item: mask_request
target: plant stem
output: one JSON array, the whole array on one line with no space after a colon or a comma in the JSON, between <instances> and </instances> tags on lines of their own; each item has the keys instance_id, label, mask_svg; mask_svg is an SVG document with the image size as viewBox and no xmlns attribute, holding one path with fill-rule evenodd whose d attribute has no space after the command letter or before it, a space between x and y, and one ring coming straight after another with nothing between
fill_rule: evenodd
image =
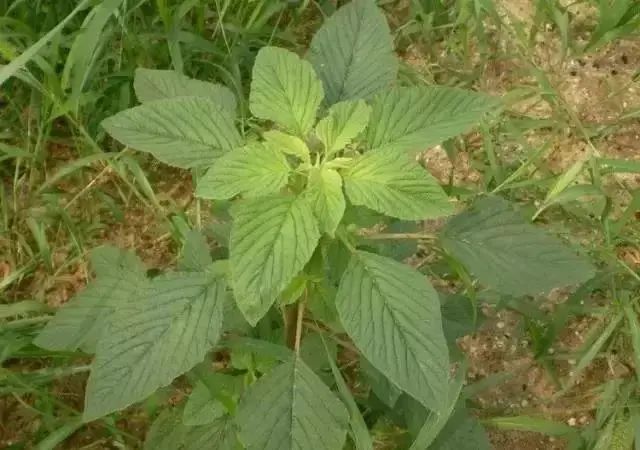
<instances>
[{"instance_id":1,"label":"plant stem","mask_svg":"<svg viewBox=\"0 0 640 450\"><path fill-rule=\"evenodd\" d=\"M285 338L287 347L291 349L295 349L296 335L296 325L298 312L299 302L285 308L283 312L283 316L285 332Z\"/></svg>"},{"instance_id":2,"label":"plant stem","mask_svg":"<svg viewBox=\"0 0 640 450\"><path fill-rule=\"evenodd\" d=\"M366 239L377 240L400 240L404 239L423 240L436 240L437 236L433 234L423 233L376 233L372 234L366 234L360 235Z\"/></svg>"},{"instance_id":3,"label":"plant stem","mask_svg":"<svg viewBox=\"0 0 640 450\"><path fill-rule=\"evenodd\" d=\"M51 320L53 316L49 315L44 315L42 316L38 316L27 318L21 319L17 319L9 322L4 325L4 329L15 329L42 323Z\"/></svg>"},{"instance_id":4,"label":"plant stem","mask_svg":"<svg viewBox=\"0 0 640 450\"><path fill-rule=\"evenodd\" d=\"M305 290L303 295L298 300L296 303L285 309L283 316L285 327L286 346L299 354L300 344L302 333L303 321L306 303L307 291Z\"/></svg>"},{"instance_id":5,"label":"plant stem","mask_svg":"<svg viewBox=\"0 0 640 450\"><path fill-rule=\"evenodd\" d=\"M307 321L305 324L306 327L320 334L325 334L331 339L339 345L346 349L350 350L355 354L359 353L358 349L351 343L348 341L341 339L330 332L330 330L320 327L316 322Z\"/></svg>"},{"instance_id":6,"label":"plant stem","mask_svg":"<svg viewBox=\"0 0 640 450\"><path fill-rule=\"evenodd\" d=\"M302 300L299 301L297 307L297 316L295 332L294 350L297 356L298 354L299 356L301 339L302 335L303 321L306 303L306 290L305 294Z\"/></svg>"}]
</instances>

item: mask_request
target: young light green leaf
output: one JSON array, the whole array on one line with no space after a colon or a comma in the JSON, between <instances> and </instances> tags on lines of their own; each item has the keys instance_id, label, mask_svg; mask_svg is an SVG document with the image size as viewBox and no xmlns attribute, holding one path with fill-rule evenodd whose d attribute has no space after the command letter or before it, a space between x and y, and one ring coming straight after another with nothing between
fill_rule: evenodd
<instances>
[{"instance_id":1,"label":"young light green leaf","mask_svg":"<svg viewBox=\"0 0 640 450\"><path fill-rule=\"evenodd\" d=\"M345 210L346 204L342 188L342 179L337 171L320 167L322 168L312 168L310 172L308 185L305 194L313 206L314 213L319 223L321 231L333 236L337 227L341 220Z\"/></svg>"},{"instance_id":2,"label":"young light green leaf","mask_svg":"<svg viewBox=\"0 0 640 450\"><path fill-rule=\"evenodd\" d=\"M235 115L237 104L236 99L232 92L226 87L221 85L190 78L178 72L171 70L158 70L139 68L135 70L134 85L134 89L139 102L144 103L164 99L187 96L207 98L220 105Z\"/></svg>"},{"instance_id":3,"label":"young light green leaf","mask_svg":"<svg viewBox=\"0 0 640 450\"><path fill-rule=\"evenodd\" d=\"M389 152L371 152L364 155L357 160L353 166L344 173L345 191L351 202L356 205L361 205L390 216L408 220L418 220L438 217L450 214L453 210L446 195L435 179L424 169L406 155L401 153L388 151Z\"/></svg>"},{"instance_id":4,"label":"young light green leaf","mask_svg":"<svg viewBox=\"0 0 640 450\"><path fill-rule=\"evenodd\" d=\"M253 70L250 97L250 109L255 116L262 119L271 120L300 136L305 136L311 128L315 122L317 110L324 96L322 85L310 64L300 59L296 54L284 49L273 47L263 47L258 53Z\"/></svg>"},{"instance_id":5,"label":"young light green leaf","mask_svg":"<svg viewBox=\"0 0 640 450\"><path fill-rule=\"evenodd\" d=\"M116 308L136 298L146 281L146 275L144 265L134 253L111 247L100 247L93 250L91 254L92 267L97 274L97 279L89 284L87 288L58 310L55 316L44 328L34 340L34 344L49 350L62 351L74 351L80 348L89 352L93 352L107 320Z\"/></svg>"},{"instance_id":6,"label":"young light green leaf","mask_svg":"<svg viewBox=\"0 0 640 450\"><path fill-rule=\"evenodd\" d=\"M241 138L234 126L232 113L209 98L185 97L176 97L152 102L123 111L103 121L102 125L111 136L125 145L140 151L148 152L164 163L181 168L191 168L209 165L225 152L240 145Z\"/></svg>"},{"instance_id":7,"label":"young light green leaf","mask_svg":"<svg viewBox=\"0 0 640 450\"><path fill-rule=\"evenodd\" d=\"M259 197L275 193L287 184L290 168L283 153L263 143L254 142L226 154L217 160L198 183L195 196L208 199L225 200L240 194L249 198Z\"/></svg>"},{"instance_id":8,"label":"young light green leaf","mask_svg":"<svg viewBox=\"0 0 640 450\"><path fill-rule=\"evenodd\" d=\"M547 292L553 288L577 284L586 281L594 275L594 268L589 262L564 245L559 239L546 233L527 222L507 201L499 197L485 197L477 202L467 211L451 219L441 234L442 243L445 249L483 283L499 292L513 296L534 295Z\"/></svg>"},{"instance_id":9,"label":"young light green leaf","mask_svg":"<svg viewBox=\"0 0 640 450\"><path fill-rule=\"evenodd\" d=\"M310 151L306 143L301 139L295 136L290 135L277 130L269 130L262 135L268 145L286 154L295 156L308 163L310 159Z\"/></svg>"},{"instance_id":10,"label":"young light green leaf","mask_svg":"<svg viewBox=\"0 0 640 450\"><path fill-rule=\"evenodd\" d=\"M327 169L346 169L351 167L355 162L353 158L338 157L324 163L323 166Z\"/></svg>"},{"instance_id":11,"label":"young light green leaf","mask_svg":"<svg viewBox=\"0 0 640 450\"><path fill-rule=\"evenodd\" d=\"M207 269L213 262L209 248L209 245L204 235L199 230L190 230L186 235L184 245L179 259L178 266L180 270L189 271L206 271Z\"/></svg>"},{"instance_id":12,"label":"young light green leaf","mask_svg":"<svg viewBox=\"0 0 640 450\"><path fill-rule=\"evenodd\" d=\"M288 196L272 197L246 201L236 205L232 211L234 220L231 232L230 249L230 260L234 293L239 308L249 323L255 326L258 321L268 310L276 298L310 259L317 245L320 235L311 207L305 198Z\"/></svg>"},{"instance_id":13,"label":"young light green leaf","mask_svg":"<svg viewBox=\"0 0 640 450\"><path fill-rule=\"evenodd\" d=\"M390 148L396 151L417 151L424 150L467 131L481 120L485 114L496 109L499 102L488 95L456 88L437 86L423 87L397 88L381 93L373 100L372 109L366 140L371 148Z\"/></svg>"},{"instance_id":14,"label":"young light green leaf","mask_svg":"<svg viewBox=\"0 0 640 450\"><path fill-rule=\"evenodd\" d=\"M358 251L353 254L341 281L336 299L336 306L343 326L358 348L371 364L386 376L389 380L430 409L440 411L447 402L447 383L449 371L448 351L441 324L439 299L437 294L423 275L399 262L367 252Z\"/></svg>"},{"instance_id":15,"label":"young light green leaf","mask_svg":"<svg viewBox=\"0 0 640 450\"><path fill-rule=\"evenodd\" d=\"M343 149L364 130L368 122L371 109L363 100L356 101L346 101L335 104L330 108L327 116L319 121L316 127L316 134L325 147L325 150L328 156Z\"/></svg>"},{"instance_id":16,"label":"young light green leaf","mask_svg":"<svg viewBox=\"0 0 640 450\"><path fill-rule=\"evenodd\" d=\"M326 386L304 363L299 357L294 357L266 374L250 387L241 400L237 414L237 420L242 440L249 450L330 450L341 449L345 443L347 425L349 420L345 407Z\"/></svg>"},{"instance_id":17,"label":"young light green leaf","mask_svg":"<svg viewBox=\"0 0 640 450\"><path fill-rule=\"evenodd\" d=\"M226 410L222 403L218 400L213 398L207 386L203 382L198 382L189 396L184 409L182 422L188 426L193 426L206 425L215 421L225 415Z\"/></svg>"},{"instance_id":18,"label":"young light green leaf","mask_svg":"<svg viewBox=\"0 0 640 450\"><path fill-rule=\"evenodd\" d=\"M130 405L145 398L159 388L165 386L203 360L206 354L216 342L221 330L223 306L226 295L224 282L205 273L177 272L164 274L150 281L145 292L141 293L136 300L120 306L114 313L99 343L88 382L83 420L90 421Z\"/></svg>"},{"instance_id":19,"label":"young light green leaf","mask_svg":"<svg viewBox=\"0 0 640 450\"><path fill-rule=\"evenodd\" d=\"M279 297L279 305L290 305L294 303L299 300L306 290L308 281L308 277L303 273L301 273L296 276L293 279L289 284L282 292Z\"/></svg>"},{"instance_id":20,"label":"young light green leaf","mask_svg":"<svg viewBox=\"0 0 640 450\"><path fill-rule=\"evenodd\" d=\"M326 94L326 101L330 105L343 100L360 99L366 98L390 85L396 79L398 62L393 50L393 40L385 17L372 0L354 0L341 8L325 22L313 38L309 50L308 57L323 82Z\"/></svg>"}]
</instances>

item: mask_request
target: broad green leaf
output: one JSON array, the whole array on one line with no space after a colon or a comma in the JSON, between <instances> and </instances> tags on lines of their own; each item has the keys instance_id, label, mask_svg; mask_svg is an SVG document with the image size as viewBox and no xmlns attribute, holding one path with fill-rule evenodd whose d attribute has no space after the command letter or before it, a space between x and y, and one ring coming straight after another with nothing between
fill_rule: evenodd
<instances>
[{"instance_id":1,"label":"broad green leaf","mask_svg":"<svg viewBox=\"0 0 640 450\"><path fill-rule=\"evenodd\" d=\"M364 246L374 253L391 258L397 261L403 261L412 256L418 252L419 241L414 239L395 239L391 238L387 239L369 239L365 236L358 236L358 240ZM406 221L398 219L385 221L384 233L392 235L397 234L408 234L421 235L424 231L424 223L421 221Z\"/></svg>"},{"instance_id":2,"label":"broad green leaf","mask_svg":"<svg viewBox=\"0 0 640 450\"><path fill-rule=\"evenodd\" d=\"M180 270L189 271L205 271L213 262L210 252L209 245L204 235L199 230L190 230L186 235L184 245L178 263Z\"/></svg>"},{"instance_id":3,"label":"broad green leaf","mask_svg":"<svg viewBox=\"0 0 640 450\"><path fill-rule=\"evenodd\" d=\"M372 149L389 148L395 151L416 151L425 150L448 139L468 131L482 119L485 114L496 109L499 102L488 95L456 88L437 86L423 87L397 88L381 93L373 100L370 121L366 137L367 142Z\"/></svg>"},{"instance_id":4,"label":"broad green leaf","mask_svg":"<svg viewBox=\"0 0 640 450\"><path fill-rule=\"evenodd\" d=\"M184 409L182 422L188 426L196 426L209 424L222 417L226 413L226 409L220 401L212 397L208 387L203 382L198 382L189 396Z\"/></svg>"},{"instance_id":5,"label":"broad green leaf","mask_svg":"<svg viewBox=\"0 0 640 450\"><path fill-rule=\"evenodd\" d=\"M313 38L309 50L308 57L322 81L326 92L326 100L329 105L345 100L367 98L390 85L397 78L398 62L393 50L393 40L385 17L372 0L353 0L328 18Z\"/></svg>"},{"instance_id":6,"label":"broad green leaf","mask_svg":"<svg viewBox=\"0 0 640 450\"><path fill-rule=\"evenodd\" d=\"M402 394L402 391L396 386L384 375L366 360L366 358L360 358L360 369L362 373L366 378L370 386L372 391L380 401L390 408L392 409Z\"/></svg>"},{"instance_id":7,"label":"broad green leaf","mask_svg":"<svg viewBox=\"0 0 640 450\"><path fill-rule=\"evenodd\" d=\"M448 350L442 329L438 295L423 275L403 264L381 256L357 250L353 254L340 283L336 299L336 305L342 323L346 331L367 360L393 383L432 410L439 411L447 402L447 382L449 374Z\"/></svg>"},{"instance_id":8,"label":"broad green leaf","mask_svg":"<svg viewBox=\"0 0 640 450\"><path fill-rule=\"evenodd\" d=\"M316 127L316 134L325 147L325 151L329 155L343 149L364 130L368 122L371 109L363 100L356 101L346 101L335 104L330 108L327 116L319 121Z\"/></svg>"},{"instance_id":9,"label":"broad green leaf","mask_svg":"<svg viewBox=\"0 0 640 450\"><path fill-rule=\"evenodd\" d=\"M249 388L241 400L236 414L242 440L249 450L332 450L341 449L344 445L349 418L344 406L315 374L297 356L283 363L265 375Z\"/></svg>"},{"instance_id":10,"label":"broad green leaf","mask_svg":"<svg viewBox=\"0 0 640 450\"><path fill-rule=\"evenodd\" d=\"M148 283L147 292L139 294L136 300L119 306L112 316L99 344L88 382L83 420L90 421L126 407L145 398L159 388L170 384L174 379L202 361L206 354L217 341L221 330L223 306L225 298L225 283L205 273L175 272L159 276Z\"/></svg>"},{"instance_id":11,"label":"broad green leaf","mask_svg":"<svg viewBox=\"0 0 640 450\"><path fill-rule=\"evenodd\" d=\"M328 356L327 353L336 361L338 354L337 345L334 341L324 342L321 334L317 333L310 333L302 338L300 349L300 357L311 370L330 386L333 384L333 378L327 369L331 369L327 361Z\"/></svg>"},{"instance_id":12,"label":"broad green leaf","mask_svg":"<svg viewBox=\"0 0 640 450\"><path fill-rule=\"evenodd\" d=\"M144 450L173 450L180 449L184 441L187 428L182 422L182 414L180 414L180 409L164 409L152 424L147 434L144 445Z\"/></svg>"},{"instance_id":13,"label":"broad green leaf","mask_svg":"<svg viewBox=\"0 0 640 450\"><path fill-rule=\"evenodd\" d=\"M300 136L305 136L315 122L317 110L324 96L322 85L310 64L288 50L274 47L263 47L258 53L253 70L250 97L250 110L258 118L274 121Z\"/></svg>"},{"instance_id":14,"label":"broad green leaf","mask_svg":"<svg viewBox=\"0 0 640 450\"><path fill-rule=\"evenodd\" d=\"M164 99L187 96L207 98L220 105L235 115L237 105L235 97L231 91L226 87L221 85L198 80L190 78L173 70L158 70L139 68L135 70L134 85L134 89L139 102L144 103Z\"/></svg>"},{"instance_id":15,"label":"broad green leaf","mask_svg":"<svg viewBox=\"0 0 640 450\"><path fill-rule=\"evenodd\" d=\"M232 226L230 245L230 260L234 293L239 308L249 323L255 326L258 321L268 310L276 298L288 285L297 273L301 271L311 257L320 237L319 230L310 205L304 197L274 196L241 202L233 210L234 222Z\"/></svg>"},{"instance_id":16,"label":"broad green leaf","mask_svg":"<svg viewBox=\"0 0 640 450\"><path fill-rule=\"evenodd\" d=\"M46 349L58 351L74 351L80 348L92 353L108 318L119 306L135 299L146 282L145 268L135 254L112 247L100 247L93 250L91 254L92 266L98 277L69 302L62 306L35 339L34 344Z\"/></svg>"},{"instance_id":17,"label":"broad green leaf","mask_svg":"<svg viewBox=\"0 0 640 450\"><path fill-rule=\"evenodd\" d=\"M477 419L469 414L465 408L460 408L456 410L433 443L429 448L431 450L490 450L493 448L483 427Z\"/></svg>"},{"instance_id":18,"label":"broad green leaf","mask_svg":"<svg viewBox=\"0 0 640 450\"><path fill-rule=\"evenodd\" d=\"M547 292L553 288L577 284L586 281L594 275L594 268L589 262L564 245L562 241L537 228L524 219L507 201L499 197L486 197L479 200L467 211L451 219L440 236L445 249L484 284L501 293L515 296L534 295Z\"/></svg>"},{"instance_id":19,"label":"broad green leaf","mask_svg":"<svg viewBox=\"0 0 640 450\"><path fill-rule=\"evenodd\" d=\"M111 136L125 145L137 150L150 153L163 163L182 168L200 167L209 165L225 152L240 145L241 139L234 125L232 113L209 98L185 97L177 97L148 103L121 112L103 121L102 125Z\"/></svg>"},{"instance_id":20,"label":"broad green leaf","mask_svg":"<svg viewBox=\"0 0 640 450\"><path fill-rule=\"evenodd\" d=\"M310 151L306 143L301 139L295 136L290 135L277 130L269 130L262 135L268 145L286 154L290 154L299 158L303 161L309 162L310 158Z\"/></svg>"},{"instance_id":21,"label":"broad green leaf","mask_svg":"<svg viewBox=\"0 0 640 450\"><path fill-rule=\"evenodd\" d=\"M188 426L182 422L182 408L165 409L153 423L144 442L144 450L237 450L238 446L236 434L237 432L232 420L229 416L225 416L205 425L199 426Z\"/></svg>"},{"instance_id":22,"label":"broad green leaf","mask_svg":"<svg viewBox=\"0 0 640 450\"><path fill-rule=\"evenodd\" d=\"M405 395L400 398L399 405L407 423L410 433L416 437L408 450L417 450L430 449L433 442L446 425L456 406L460 403L459 399L466 380L467 368L467 364L463 361L456 369L455 375L452 376L448 383L447 392L447 404L439 411L428 410L422 407L413 399Z\"/></svg>"},{"instance_id":23,"label":"broad green leaf","mask_svg":"<svg viewBox=\"0 0 640 450\"><path fill-rule=\"evenodd\" d=\"M313 168L310 172L308 185L305 194L313 206L313 209L319 223L321 231L333 236L337 227L343 216L346 205L342 188L342 179L337 171L320 167L322 168Z\"/></svg>"},{"instance_id":24,"label":"broad green leaf","mask_svg":"<svg viewBox=\"0 0 640 450\"><path fill-rule=\"evenodd\" d=\"M300 273L300 274L294 277L294 278L280 295L279 301L279 305L289 305L295 303L304 293L308 283L308 277L304 273Z\"/></svg>"},{"instance_id":25,"label":"broad green leaf","mask_svg":"<svg viewBox=\"0 0 640 450\"><path fill-rule=\"evenodd\" d=\"M457 339L474 332L483 318L482 313L476 309L476 303L464 296L452 294L444 297L441 307L441 311L445 336L450 346L455 347Z\"/></svg>"},{"instance_id":26,"label":"broad green leaf","mask_svg":"<svg viewBox=\"0 0 640 450\"><path fill-rule=\"evenodd\" d=\"M218 159L198 183L195 195L201 198L223 200L228 199L240 194L250 198L263 196L278 192L283 187L287 184L290 168L283 153L263 143L254 142L231 152Z\"/></svg>"},{"instance_id":27,"label":"broad green leaf","mask_svg":"<svg viewBox=\"0 0 640 450\"><path fill-rule=\"evenodd\" d=\"M371 152L364 155L357 160L353 166L344 173L345 190L351 202L356 205L365 206L386 215L408 220L418 220L438 217L450 214L453 210L445 193L434 178L416 162L411 160L407 154L388 152Z\"/></svg>"},{"instance_id":28,"label":"broad green leaf","mask_svg":"<svg viewBox=\"0 0 640 450\"><path fill-rule=\"evenodd\" d=\"M232 418L227 415L211 423L201 426L188 428L184 440L184 450L207 450L211 449L220 450L237 450L240 448L237 437L237 430Z\"/></svg>"}]
</instances>

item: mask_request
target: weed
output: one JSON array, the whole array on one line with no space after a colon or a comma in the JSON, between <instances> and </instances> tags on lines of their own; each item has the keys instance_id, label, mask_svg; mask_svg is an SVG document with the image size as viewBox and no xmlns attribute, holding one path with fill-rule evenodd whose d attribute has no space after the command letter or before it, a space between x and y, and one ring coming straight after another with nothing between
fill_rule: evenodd
<instances>
[{"instance_id":1,"label":"weed","mask_svg":"<svg viewBox=\"0 0 640 450\"><path fill-rule=\"evenodd\" d=\"M322 420L324 432L312 443L286 441L288 446L339 448L346 438L354 448L484 448L514 430L547 434L575 449L630 447L637 424L638 302L637 163L611 152L611 141L634 129L638 106L626 92L635 85L634 52L626 50L614 68L604 67L600 54L638 33L634 2L596 2L595 26L585 19L580 3L537 1L526 20L506 2L476 1L382 3L403 61L397 66L383 16L366 2L327 2L241 1L0 2L2 105L0 116L1 229L0 242L0 344L3 445L126 446L136 448L194 448L232 442L264 449L267 435L298 436ZM485 393L522 379L504 354L504 371L480 379L476 351L468 346L476 331L497 344L509 334L525 343L531 377L540 367L553 383L553 397L536 399L534 408L486 407ZM604 105L581 110L571 91L584 69L606 71ZM348 61L343 59L360 35L341 22L356 6L367 12L357 18L377 30ZM491 96L450 88L424 85L424 81L502 93L503 115ZM604 118L592 115L622 96L626 103ZM490 331L495 314L520 324ZM565 145L585 148L579 157L562 160ZM301 420L268 425L274 412ZM569 284L577 288L552 291L558 305L538 295ZM156 417L145 438L140 419ZM583 245L598 270L576 253ZM332 15L311 40L321 15ZM549 403L567 405L562 413L550 413ZM414 161L416 155L444 186ZM80 397L89 372L85 406Z\"/></svg>"}]
</instances>

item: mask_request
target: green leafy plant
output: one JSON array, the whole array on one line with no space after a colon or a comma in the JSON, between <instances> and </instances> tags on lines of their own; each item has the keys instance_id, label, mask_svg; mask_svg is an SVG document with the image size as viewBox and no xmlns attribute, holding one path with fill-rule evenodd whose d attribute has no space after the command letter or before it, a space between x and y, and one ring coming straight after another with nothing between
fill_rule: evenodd
<instances>
[{"instance_id":1,"label":"green leafy plant","mask_svg":"<svg viewBox=\"0 0 640 450\"><path fill-rule=\"evenodd\" d=\"M345 350L359 360L373 390L389 407L417 413L399 420L417 437L413 448L448 448L469 433L486 443L481 427L458 400L464 372L461 366L450 380L450 332L445 333L441 311L456 311L445 306L425 275L405 262L406 254L388 240L423 241L450 266L459 279L484 286L506 296L537 295L555 287L580 283L594 275L591 265L562 242L529 224L506 200L488 195L449 221L438 237L418 232L390 232L398 226L415 230L417 222L454 215L456 207L434 177L417 162L416 153L467 131L500 106L498 101L484 94L440 86L395 87L397 65L386 20L371 0L354 0L332 15L313 38L306 58L277 47L261 48L253 69L249 103L254 119L238 123L235 97L227 88L167 71L137 70L134 88L141 103L102 122L108 134L126 146L150 154L166 164L193 171L198 199L213 200L212 217L199 217L205 227L185 233L183 249L176 269L153 277L134 253L110 247L96 248L90 257L96 280L58 312L38 336L35 344L51 350L80 350L95 354L86 390L84 421L91 421L139 403L185 373L194 389L186 402L160 414L147 437L146 448L160 448L341 449L348 435L357 448L372 448L366 421L337 364Z\"/></svg>"}]
</instances>

